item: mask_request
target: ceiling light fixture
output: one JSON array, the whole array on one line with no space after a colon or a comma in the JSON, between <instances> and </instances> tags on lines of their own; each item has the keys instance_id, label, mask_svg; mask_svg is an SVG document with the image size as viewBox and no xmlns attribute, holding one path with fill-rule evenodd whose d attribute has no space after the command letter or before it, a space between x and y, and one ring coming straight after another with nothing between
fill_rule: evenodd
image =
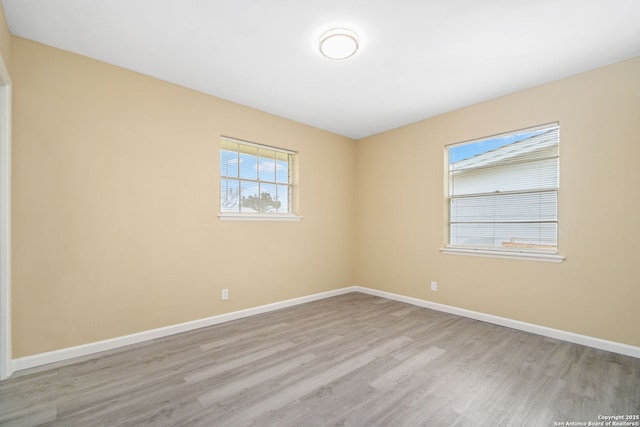
<instances>
[{"instance_id":1,"label":"ceiling light fixture","mask_svg":"<svg viewBox=\"0 0 640 427\"><path fill-rule=\"evenodd\" d=\"M321 54L328 59L333 60L343 60L352 56L357 52L359 45L359 40L358 36L354 31L344 28L333 28L323 33L319 39L319 49Z\"/></svg>"}]
</instances>

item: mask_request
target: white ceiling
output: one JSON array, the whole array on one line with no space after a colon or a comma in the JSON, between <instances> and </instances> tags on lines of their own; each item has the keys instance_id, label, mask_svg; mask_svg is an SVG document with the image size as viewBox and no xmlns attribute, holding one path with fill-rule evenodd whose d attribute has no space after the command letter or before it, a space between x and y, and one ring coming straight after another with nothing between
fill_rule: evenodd
<instances>
[{"instance_id":1,"label":"white ceiling","mask_svg":"<svg viewBox=\"0 0 640 427\"><path fill-rule=\"evenodd\" d=\"M262 0L2 0L12 34L73 52L336 133L358 139L488 99L640 55L640 0ZM317 51L317 39L322 32L335 26L347 26L360 35L361 49L354 57L342 62L327 61Z\"/></svg>"}]
</instances>

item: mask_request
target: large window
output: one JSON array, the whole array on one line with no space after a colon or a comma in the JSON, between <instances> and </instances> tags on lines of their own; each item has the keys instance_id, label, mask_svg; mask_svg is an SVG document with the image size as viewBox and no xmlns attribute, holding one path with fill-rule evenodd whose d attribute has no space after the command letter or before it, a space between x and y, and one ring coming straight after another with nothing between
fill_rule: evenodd
<instances>
[{"instance_id":1,"label":"large window","mask_svg":"<svg viewBox=\"0 0 640 427\"><path fill-rule=\"evenodd\" d=\"M243 217L247 218L266 217L279 218L293 216L293 160L295 152L224 137L221 139L220 162L220 207L221 217Z\"/></svg>"},{"instance_id":2,"label":"large window","mask_svg":"<svg viewBox=\"0 0 640 427\"><path fill-rule=\"evenodd\" d=\"M534 255L558 254L559 129L558 125L548 125L493 137L448 146L448 249L456 249L469 252L478 251L489 254L515 255L520 254Z\"/></svg>"}]
</instances>

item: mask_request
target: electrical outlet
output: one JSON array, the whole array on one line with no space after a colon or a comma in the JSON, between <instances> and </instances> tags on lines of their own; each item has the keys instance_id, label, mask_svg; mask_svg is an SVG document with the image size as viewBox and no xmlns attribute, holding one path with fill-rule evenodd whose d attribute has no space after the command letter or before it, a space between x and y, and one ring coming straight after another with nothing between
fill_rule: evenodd
<instances>
[{"instance_id":1,"label":"electrical outlet","mask_svg":"<svg viewBox=\"0 0 640 427\"><path fill-rule=\"evenodd\" d=\"M229 293L228 289L222 289L221 299L224 300L228 300L229 298Z\"/></svg>"},{"instance_id":2,"label":"electrical outlet","mask_svg":"<svg viewBox=\"0 0 640 427\"><path fill-rule=\"evenodd\" d=\"M438 286L437 282L433 281L431 283L431 291L437 291L437 286Z\"/></svg>"}]
</instances>

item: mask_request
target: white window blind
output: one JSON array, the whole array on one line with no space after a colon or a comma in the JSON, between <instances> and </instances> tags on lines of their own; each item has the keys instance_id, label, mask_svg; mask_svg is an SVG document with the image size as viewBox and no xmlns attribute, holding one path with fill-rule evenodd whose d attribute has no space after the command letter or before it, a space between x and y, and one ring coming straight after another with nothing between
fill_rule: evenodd
<instances>
[{"instance_id":1,"label":"white window blind","mask_svg":"<svg viewBox=\"0 0 640 427\"><path fill-rule=\"evenodd\" d=\"M472 248L486 250L557 253L558 237L559 139L559 128L556 124L456 145L448 147L449 167L448 177L449 229L448 248Z\"/></svg>"},{"instance_id":2,"label":"white window blind","mask_svg":"<svg viewBox=\"0 0 640 427\"><path fill-rule=\"evenodd\" d=\"M274 215L292 213L292 195L293 157L295 152L224 137L221 140L220 163L220 213Z\"/></svg>"}]
</instances>

